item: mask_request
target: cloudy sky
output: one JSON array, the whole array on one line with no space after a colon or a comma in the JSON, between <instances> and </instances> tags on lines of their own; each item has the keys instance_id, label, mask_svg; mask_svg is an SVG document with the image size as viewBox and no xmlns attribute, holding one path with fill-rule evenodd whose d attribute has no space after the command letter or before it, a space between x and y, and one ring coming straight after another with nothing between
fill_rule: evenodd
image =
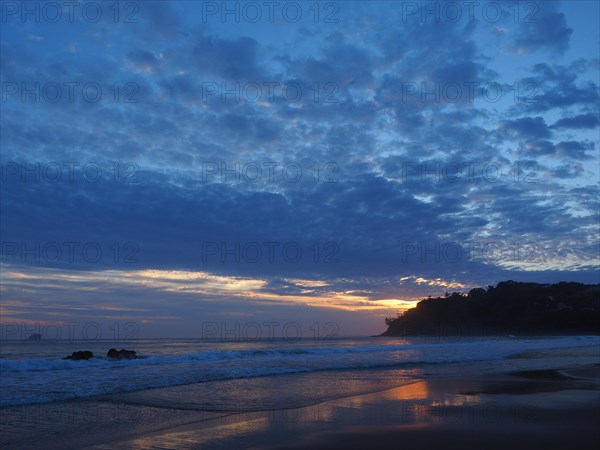
<instances>
[{"instance_id":1,"label":"cloudy sky","mask_svg":"<svg viewBox=\"0 0 600 450\"><path fill-rule=\"evenodd\" d=\"M362 335L384 332L383 318L413 305L419 298L512 280L547 282L570 281L599 282L599 59L598 2L531 2L159 2L8 2L3 1L1 33L1 317L4 339L47 326L109 337L128 329L132 336L203 336L225 326L281 335L287 324L299 324L302 335Z\"/></svg>"}]
</instances>

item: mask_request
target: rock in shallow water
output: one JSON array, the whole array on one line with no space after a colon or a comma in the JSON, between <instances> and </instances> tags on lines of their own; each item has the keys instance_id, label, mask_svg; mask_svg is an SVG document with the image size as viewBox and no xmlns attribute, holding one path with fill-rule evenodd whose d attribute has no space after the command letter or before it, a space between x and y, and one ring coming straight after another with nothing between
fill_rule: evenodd
<instances>
[{"instance_id":1,"label":"rock in shallow water","mask_svg":"<svg viewBox=\"0 0 600 450\"><path fill-rule=\"evenodd\" d=\"M119 360L124 359L137 359L136 352L134 351L122 349L120 350L119 351L113 348L112 348L107 352L107 357L110 359L115 359Z\"/></svg>"},{"instance_id":2,"label":"rock in shallow water","mask_svg":"<svg viewBox=\"0 0 600 450\"><path fill-rule=\"evenodd\" d=\"M88 360L93 357L93 352L89 351L75 351L70 355L69 355L62 359L79 360Z\"/></svg>"}]
</instances>

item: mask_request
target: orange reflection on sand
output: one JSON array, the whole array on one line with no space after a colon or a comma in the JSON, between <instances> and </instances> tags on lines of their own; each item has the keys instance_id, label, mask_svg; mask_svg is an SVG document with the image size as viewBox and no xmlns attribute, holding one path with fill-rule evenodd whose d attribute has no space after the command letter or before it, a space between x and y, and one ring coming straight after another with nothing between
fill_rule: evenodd
<instances>
[{"instance_id":1,"label":"orange reflection on sand","mask_svg":"<svg viewBox=\"0 0 600 450\"><path fill-rule=\"evenodd\" d=\"M202 446L214 441L235 437L239 437L240 435L267 431L269 427L269 417L263 417L249 419L247 414L236 414L218 419L214 419L205 423L186 425L175 428L169 432L161 432L134 439L127 442L128 448L144 450L150 448L171 449L194 448L202 448ZM215 426L215 421L225 422Z\"/></svg>"},{"instance_id":2,"label":"orange reflection on sand","mask_svg":"<svg viewBox=\"0 0 600 450\"><path fill-rule=\"evenodd\" d=\"M386 399L393 400L424 400L429 398L430 394L427 383L426 381L421 381L414 383L410 384L386 391Z\"/></svg>"},{"instance_id":3,"label":"orange reflection on sand","mask_svg":"<svg viewBox=\"0 0 600 450\"><path fill-rule=\"evenodd\" d=\"M463 414L463 411L456 408L472 406L481 402L481 397L473 395L456 394L461 390L455 386L450 386L442 387L434 385L427 381L419 381L419 382L393 389L385 392L387 400L403 401L403 416L406 421L417 426L433 426L452 419L456 420L457 414Z\"/></svg>"}]
</instances>

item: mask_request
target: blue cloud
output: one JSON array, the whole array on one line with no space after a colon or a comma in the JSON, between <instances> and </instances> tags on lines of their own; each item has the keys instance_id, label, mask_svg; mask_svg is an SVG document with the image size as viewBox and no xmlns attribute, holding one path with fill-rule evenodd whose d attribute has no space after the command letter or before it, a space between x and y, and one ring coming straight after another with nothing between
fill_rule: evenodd
<instances>
[{"instance_id":1,"label":"blue cloud","mask_svg":"<svg viewBox=\"0 0 600 450\"><path fill-rule=\"evenodd\" d=\"M533 3L527 14L520 23L516 38L514 42L514 48L521 52L532 52L541 49L548 49L563 52L567 50L574 30L567 25L565 14L555 11L554 2Z\"/></svg>"},{"instance_id":2,"label":"blue cloud","mask_svg":"<svg viewBox=\"0 0 600 450\"><path fill-rule=\"evenodd\" d=\"M599 115L592 113L582 114L575 116L562 118L552 125L552 128L558 128L581 129L592 129L597 127L600 122Z\"/></svg>"}]
</instances>

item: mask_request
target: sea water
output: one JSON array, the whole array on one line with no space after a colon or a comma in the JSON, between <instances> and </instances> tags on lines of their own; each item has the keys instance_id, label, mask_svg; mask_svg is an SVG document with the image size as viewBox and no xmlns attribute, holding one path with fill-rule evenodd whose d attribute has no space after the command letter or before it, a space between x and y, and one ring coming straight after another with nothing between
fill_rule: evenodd
<instances>
[{"instance_id":1,"label":"sea water","mask_svg":"<svg viewBox=\"0 0 600 450\"><path fill-rule=\"evenodd\" d=\"M416 378L461 375L477 375L515 370L577 367L599 362L600 336L530 337L437 337L403 339L378 337L229 341L198 339L144 339L115 342L103 340L85 341L0 341L0 372L1 406L24 405L129 393L138 393L155 388L180 387L172 390L174 396L205 389L204 395L225 390L236 380L253 379L271 390L274 398L289 397L283 402L287 404L301 398L313 403L334 396L392 387ZM319 377L319 389L314 392L293 392L293 379ZM109 360L105 355L109 348L135 350L140 358L131 360ZM86 362L62 359L77 350L91 350L95 356Z\"/></svg>"}]
</instances>

